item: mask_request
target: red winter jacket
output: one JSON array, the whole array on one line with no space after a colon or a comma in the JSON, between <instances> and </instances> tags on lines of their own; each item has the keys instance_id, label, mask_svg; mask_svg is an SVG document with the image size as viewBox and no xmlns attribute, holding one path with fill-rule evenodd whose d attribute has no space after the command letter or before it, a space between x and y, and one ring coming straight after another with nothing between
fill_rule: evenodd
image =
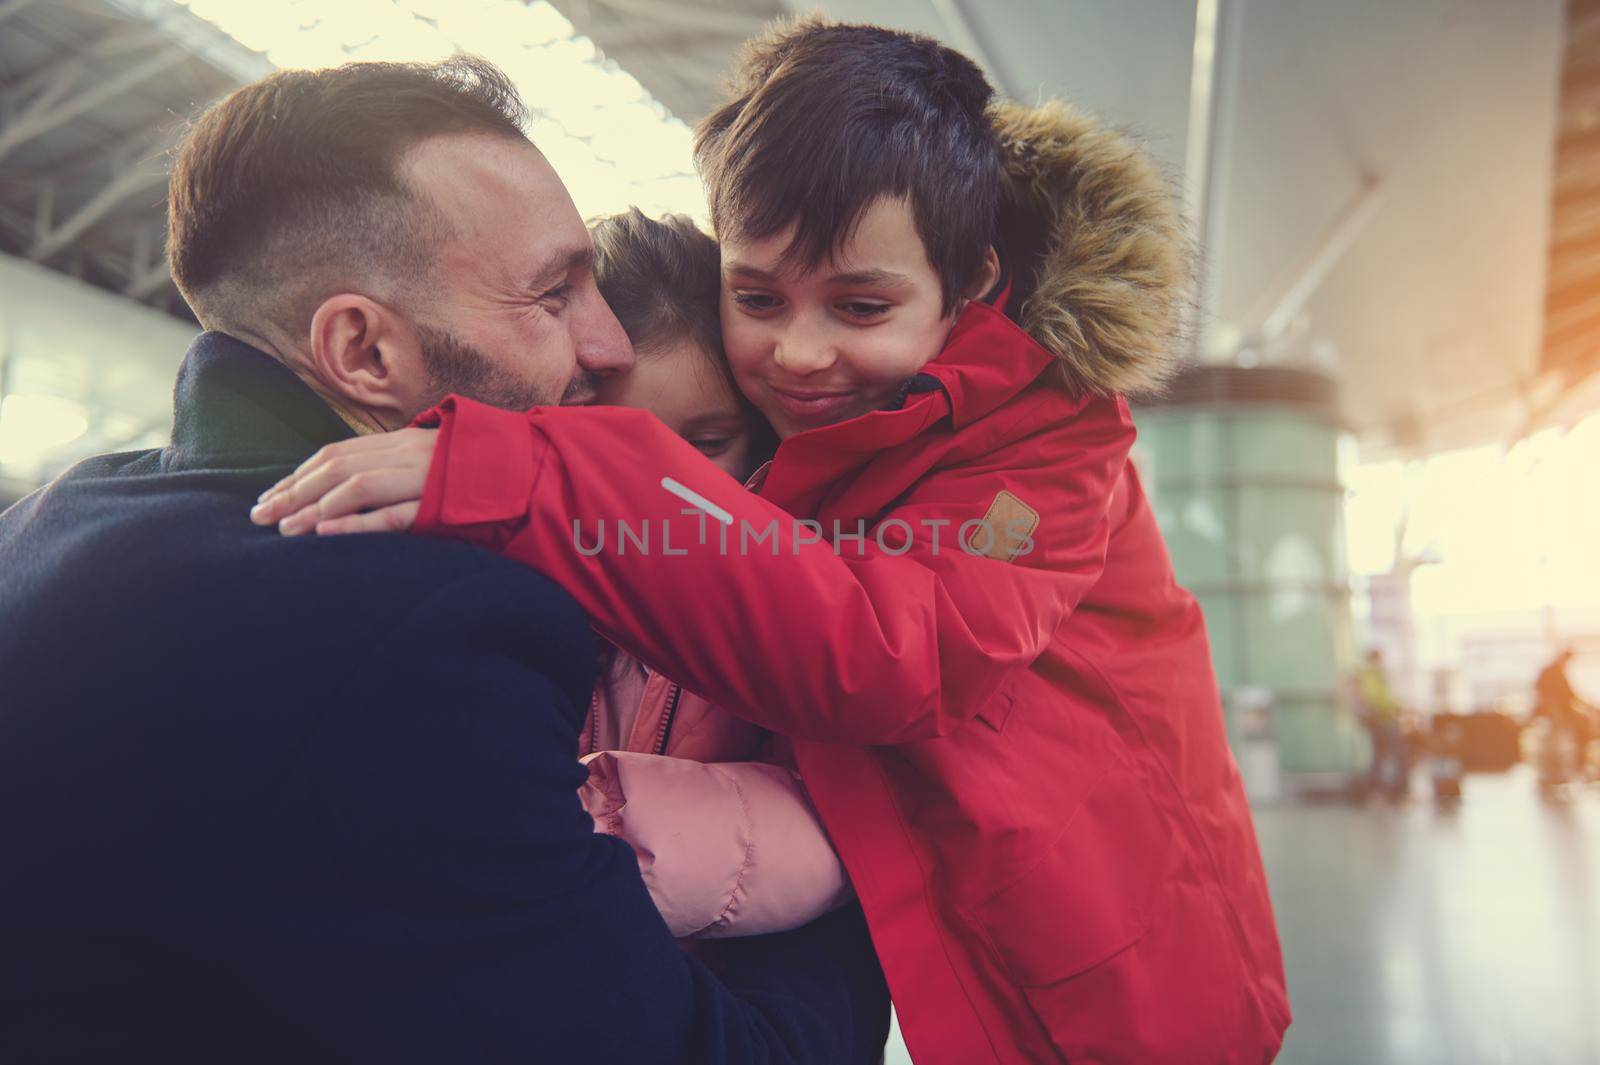
<instances>
[{"instance_id":1,"label":"red winter jacket","mask_svg":"<svg viewBox=\"0 0 1600 1065\"><path fill-rule=\"evenodd\" d=\"M416 530L472 540L530 564L568 588L607 638L720 705L791 740L799 770L863 903L913 1058L922 1065L998 1062L1263 1062L1274 1056L1289 1018L1280 951L1249 812L1227 744L1201 610L1175 580L1163 541L1128 455L1135 432L1121 392L1157 377L1179 298L1182 257L1169 204L1152 169L1123 141L1056 107L998 111L1011 194L1004 259L1017 271L1021 326L986 304L967 307L941 355L913 382L903 405L785 439L757 493L743 489L644 411L545 408L518 415L451 399L435 415L441 430Z\"/></svg>"}]
</instances>

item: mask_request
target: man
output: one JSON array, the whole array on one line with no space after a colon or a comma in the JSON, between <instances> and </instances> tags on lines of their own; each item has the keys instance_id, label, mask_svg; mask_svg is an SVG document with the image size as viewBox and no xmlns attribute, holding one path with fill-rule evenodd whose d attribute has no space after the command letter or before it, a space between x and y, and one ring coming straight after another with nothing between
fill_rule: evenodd
<instances>
[{"instance_id":1,"label":"man","mask_svg":"<svg viewBox=\"0 0 1600 1065\"><path fill-rule=\"evenodd\" d=\"M1550 725L1547 760L1550 767L1547 782L1556 784L1565 783L1574 775L1581 779L1588 775L1588 747L1593 729L1589 717L1595 709L1577 696L1566 673L1576 654L1571 647L1562 649L1552 661L1545 666L1535 681L1536 704L1532 716L1548 718Z\"/></svg>"},{"instance_id":2,"label":"man","mask_svg":"<svg viewBox=\"0 0 1600 1065\"><path fill-rule=\"evenodd\" d=\"M591 689L595 650L586 619L564 592L527 569L463 545L405 537L287 540L247 520L254 497L320 447L355 433L395 429L451 391L512 408L591 399L595 376L626 370L633 354L591 279L587 233L557 176L522 133L515 90L488 64L461 59L434 66L374 64L276 75L236 92L198 120L176 158L169 199L169 257L175 278L205 328L180 370L173 444L165 450L90 459L0 518L0 1057L2 1061L835 1062L874 1058L887 1026L883 984L856 916L846 913L787 936L722 945L718 978L679 949L651 905L626 844L594 834L577 797L576 729Z\"/></svg>"}]
</instances>

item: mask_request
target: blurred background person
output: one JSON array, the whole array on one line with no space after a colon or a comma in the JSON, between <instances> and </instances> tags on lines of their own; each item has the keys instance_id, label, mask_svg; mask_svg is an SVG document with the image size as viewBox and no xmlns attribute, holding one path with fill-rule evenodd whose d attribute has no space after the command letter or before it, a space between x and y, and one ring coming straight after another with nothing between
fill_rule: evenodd
<instances>
[{"instance_id":1,"label":"blurred background person","mask_svg":"<svg viewBox=\"0 0 1600 1065\"><path fill-rule=\"evenodd\" d=\"M1364 665L1358 675L1358 695L1360 712L1371 739L1372 755L1367 784L1369 792L1382 795L1392 801L1403 799L1409 792L1410 744L1403 722L1404 709L1393 694L1385 669L1381 650L1373 648L1368 651Z\"/></svg>"},{"instance_id":2,"label":"blurred background person","mask_svg":"<svg viewBox=\"0 0 1600 1065\"><path fill-rule=\"evenodd\" d=\"M1540 672L1535 682L1535 704L1531 719L1546 721L1540 747L1541 782L1548 788L1573 781L1592 779L1589 749L1594 730L1595 707L1576 694L1566 673L1576 654L1567 646Z\"/></svg>"}]
</instances>

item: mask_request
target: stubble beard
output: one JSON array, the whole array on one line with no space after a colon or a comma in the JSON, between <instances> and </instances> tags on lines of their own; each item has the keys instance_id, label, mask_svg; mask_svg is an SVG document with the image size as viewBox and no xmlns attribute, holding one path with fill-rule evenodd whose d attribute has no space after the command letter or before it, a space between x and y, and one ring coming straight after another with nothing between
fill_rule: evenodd
<instances>
[{"instance_id":1,"label":"stubble beard","mask_svg":"<svg viewBox=\"0 0 1600 1065\"><path fill-rule=\"evenodd\" d=\"M461 340L449 330L417 325L416 330L428 376L429 406L436 404L450 394L458 394L493 407L516 411L549 404L563 398L549 396L535 383L515 376L496 364L480 349ZM574 381L570 393L580 382Z\"/></svg>"}]
</instances>

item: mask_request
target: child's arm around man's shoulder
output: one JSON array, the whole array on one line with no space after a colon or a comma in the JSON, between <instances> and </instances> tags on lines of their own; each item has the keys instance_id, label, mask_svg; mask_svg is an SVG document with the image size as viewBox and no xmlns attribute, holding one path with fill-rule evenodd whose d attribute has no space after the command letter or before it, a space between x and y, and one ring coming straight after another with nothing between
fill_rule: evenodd
<instances>
[{"instance_id":1,"label":"child's arm around man's shoulder","mask_svg":"<svg viewBox=\"0 0 1600 1065\"><path fill-rule=\"evenodd\" d=\"M521 416L459 401L446 412L416 531L476 541L539 569L572 591L606 636L647 663L668 663L688 686L758 724L789 736L833 743L884 744L949 734L984 704L1014 671L1031 665L1102 572L1111 525L1109 507L1133 437L1125 406L1115 399L1063 405L1077 411L1069 425L1049 423L1050 400L1028 394L1009 428L993 435L990 450L929 471L903 490L885 483L888 507L862 535L828 543L832 530L795 517L737 484L650 416L637 411L544 409ZM522 479L510 482L490 457L520 439Z\"/></svg>"}]
</instances>

